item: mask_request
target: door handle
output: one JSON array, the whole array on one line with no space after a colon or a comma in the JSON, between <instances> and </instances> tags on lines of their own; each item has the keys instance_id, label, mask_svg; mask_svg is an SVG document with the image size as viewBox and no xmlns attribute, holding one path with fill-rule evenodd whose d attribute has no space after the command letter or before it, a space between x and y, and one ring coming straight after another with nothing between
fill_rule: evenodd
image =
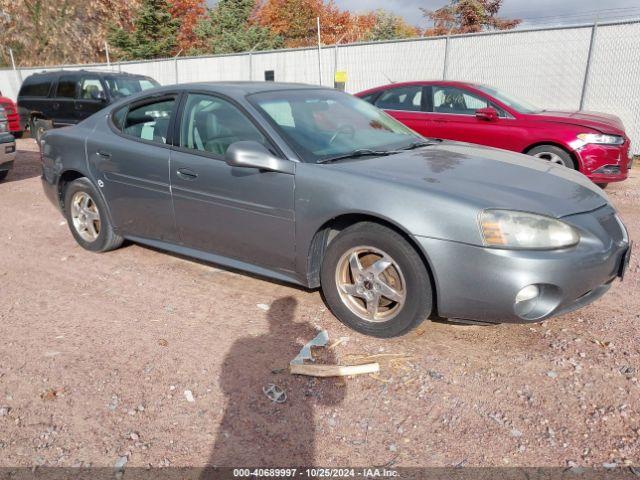
<instances>
[{"instance_id":1,"label":"door handle","mask_svg":"<svg viewBox=\"0 0 640 480\"><path fill-rule=\"evenodd\" d=\"M177 175L181 178L185 180L191 181L195 180L198 176L199 175L195 172L189 169L183 168L177 170Z\"/></svg>"},{"instance_id":2,"label":"door handle","mask_svg":"<svg viewBox=\"0 0 640 480\"><path fill-rule=\"evenodd\" d=\"M111 158L111 153L103 151L97 151L97 155L104 158Z\"/></svg>"}]
</instances>

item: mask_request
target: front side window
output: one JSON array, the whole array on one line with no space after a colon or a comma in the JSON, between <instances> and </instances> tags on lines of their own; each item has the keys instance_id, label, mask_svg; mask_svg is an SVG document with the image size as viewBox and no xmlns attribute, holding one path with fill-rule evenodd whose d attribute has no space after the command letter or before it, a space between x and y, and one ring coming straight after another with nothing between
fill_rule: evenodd
<instances>
[{"instance_id":1,"label":"front side window","mask_svg":"<svg viewBox=\"0 0 640 480\"><path fill-rule=\"evenodd\" d=\"M422 86L409 86L407 87L400 87L387 90L382 93L375 103L378 108L389 110L412 111L422 111L422 94L423 90Z\"/></svg>"},{"instance_id":2,"label":"front side window","mask_svg":"<svg viewBox=\"0 0 640 480\"><path fill-rule=\"evenodd\" d=\"M363 149L382 150L391 150L407 147L414 143L423 139L414 132L377 108L358 98L344 93L326 89L305 89L303 90L284 90L254 94L247 97L251 101L305 162L315 163L325 159Z\"/></svg>"},{"instance_id":3,"label":"front side window","mask_svg":"<svg viewBox=\"0 0 640 480\"><path fill-rule=\"evenodd\" d=\"M218 97L202 94L190 94L187 99L181 123L180 146L221 156L225 154L230 145L239 141L255 141L266 145L267 141L254 124L235 106L229 102Z\"/></svg>"},{"instance_id":4,"label":"front side window","mask_svg":"<svg viewBox=\"0 0 640 480\"><path fill-rule=\"evenodd\" d=\"M63 75L59 79L56 93L56 97L61 98L75 98L78 81L78 77L76 76Z\"/></svg>"},{"instance_id":5,"label":"front side window","mask_svg":"<svg viewBox=\"0 0 640 480\"><path fill-rule=\"evenodd\" d=\"M104 78L112 98L119 99L159 86L159 83L149 78L143 77L134 77L124 76L120 77L116 76L109 76Z\"/></svg>"},{"instance_id":6,"label":"front side window","mask_svg":"<svg viewBox=\"0 0 640 480\"><path fill-rule=\"evenodd\" d=\"M80 94L80 99L87 100L99 100L105 98L104 90L101 81L97 78L84 78L81 83Z\"/></svg>"},{"instance_id":7,"label":"front side window","mask_svg":"<svg viewBox=\"0 0 640 480\"><path fill-rule=\"evenodd\" d=\"M464 115L474 116L477 110L489 107L494 107L488 101L465 90L453 87L446 87L434 86L432 90L433 92L433 109L435 113L440 113Z\"/></svg>"},{"instance_id":8,"label":"front side window","mask_svg":"<svg viewBox=\"0 0 640 480\"><path fill-rule=\"evenodd\" d=\"M167 140L168 130L172 112L175 105L175 98L161 100L157 102L131 108L127 113L124 122L122 130L124 134L140 139L165 144ZM115 113L113 120L117 127L118 117L119 111Z\"/></svg>"}]
</instances>

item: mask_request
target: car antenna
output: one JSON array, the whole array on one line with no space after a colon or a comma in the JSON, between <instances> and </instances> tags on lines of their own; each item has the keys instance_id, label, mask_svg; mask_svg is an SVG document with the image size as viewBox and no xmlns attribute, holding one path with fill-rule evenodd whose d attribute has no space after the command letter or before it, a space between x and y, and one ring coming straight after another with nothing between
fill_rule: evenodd
<instances>
[{"instance_id":1,"label":"car antenna","mask_svg":"<svg viewBox=\"0 0 640 480\"><path fill-rule=\"evenodd\" d=\"M387 76L385 73L382 73L383 76L392 84L398 83Z\"/></svg>"}]
</instances>

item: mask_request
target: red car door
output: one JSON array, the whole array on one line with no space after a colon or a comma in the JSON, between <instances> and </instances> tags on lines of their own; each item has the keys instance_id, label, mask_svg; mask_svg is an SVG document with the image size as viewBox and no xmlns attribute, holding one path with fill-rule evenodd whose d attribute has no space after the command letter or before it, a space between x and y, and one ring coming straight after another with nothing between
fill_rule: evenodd
<instances>
[{"instance_id":1,"label":"red car door","mask_svg":"<svg viewBox=\"0 0 640 480\"><path fill-rule=\"evenodd\" d=\"M381 109L421 135L430 136L428 115L426 112L425 94L424 96L425 87L418 85L411 85L393 88L383 91L374 102L374 105Z\"/></svg>"},{"instance_id":2,"label":"red car door","mask_svg":"<svg viewBox=\"0 0 640 480\"><path fill-rule=\"evenodd\" d=\"M527 136L525 131L519 126L520 122L486 97L462 88L448 86L434 85L427 90L430 122L430 136L434 137L485 145L509 150L520 151L523 138Z\"/></svg>"}]
</instances>

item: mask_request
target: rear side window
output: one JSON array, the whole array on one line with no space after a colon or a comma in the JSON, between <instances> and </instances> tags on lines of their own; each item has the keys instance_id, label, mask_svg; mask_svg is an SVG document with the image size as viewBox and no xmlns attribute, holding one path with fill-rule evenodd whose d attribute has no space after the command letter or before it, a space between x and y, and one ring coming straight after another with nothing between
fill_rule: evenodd
<instances>
[{"instance_id":1,"label":"rear side window","mask_svg":"<svg viewBox=\"0 0 640 480\"><path fill-rule=\"evenodd\" d=\"M33 97L47 97L52 83L50 78L29 77L25 82L22 87L20 91L19 96Z\"/></svg>"},{"instance_id":2,"label":"rear side window","mask_svg":"<svg viewBox=\"0 0 640 480\"><path fill-rule=\"evenodd\" d=\"M389 110L416 111L422 111L422 94L423 90L422 86L410 86L408 87L403 87L393 88L383 92L375 103L378 108Z\"/></svg>"},{"instance_id":3,"label":"rear side window","mask_svg":"<svg viewBox=\"0 0 640 480\"><path fill-rule=\"evenodd\" d=\"M79 78L76 76L64 75L59 78L56 94L56 97L63 98L75 98L76 94L77 86Z\"/></svg>"},{"instance_id":4,"label":"rear side window","mask_svg":"<svg viewBox=\"0 0 640 480\"><path fill-rule=\"evenodd\" d=\"M132 108L127 113L124 119L123 133L139 139L165 144L166 143L171 116L175 103L175 98L167 99L166 98L160 101ZM117 120L114 116L114 125Z\"/></svg>"}]
</instances>

